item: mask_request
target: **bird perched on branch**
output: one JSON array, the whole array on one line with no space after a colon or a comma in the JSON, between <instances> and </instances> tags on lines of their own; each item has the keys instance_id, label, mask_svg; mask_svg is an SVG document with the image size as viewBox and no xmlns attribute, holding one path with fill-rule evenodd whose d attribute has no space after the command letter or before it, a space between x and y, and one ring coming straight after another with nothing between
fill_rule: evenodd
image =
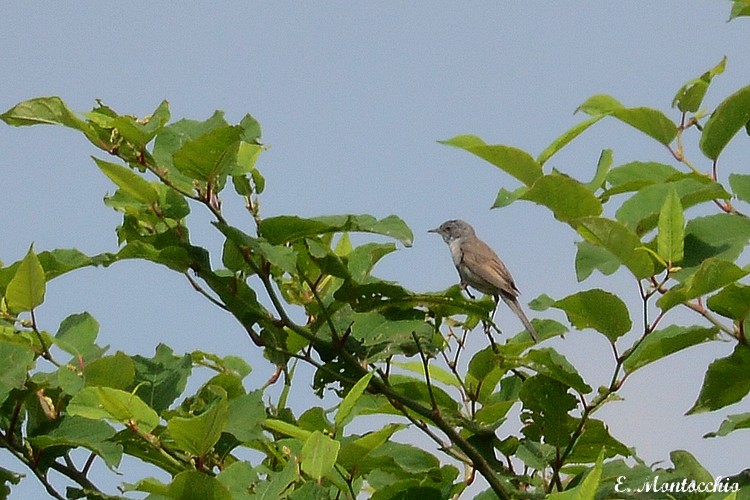
<instances>
[{"instance_id":1,"label":"bird perched on branch","mask_svg":"<svg viewBox=\"0 0 750 500\"><path fill-rule=\"evenodd\" d=\"M498 304L500 298L517 315L534 341L538 342L538 334L524 313L517 299L519 292L508 269L493 250L484 242L478 238L472 226L463 220L448 220L438 227L429 231L440 235L449 246L453 260L461 279L461 286L473 298L467 287L469 286L485 294L493 296Z\"/></svg>"}]
</instances>

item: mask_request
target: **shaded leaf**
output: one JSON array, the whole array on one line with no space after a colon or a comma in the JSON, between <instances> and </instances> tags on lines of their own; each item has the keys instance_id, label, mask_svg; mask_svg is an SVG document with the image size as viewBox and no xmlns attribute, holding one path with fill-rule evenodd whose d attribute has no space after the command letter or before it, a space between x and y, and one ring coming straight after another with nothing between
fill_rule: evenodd
<instances>
[{"instance_id":1,"label":"shaded leaf","mask_svg":"<svg viewBox=\"0 0 750 500\"><path fill-rule=\"evenodd\" d=\"M625 457L631 456L631 452L626 446L612 436L604 422L596 419L588 419L584 425L582 433L576 441L572 450L566 461L568 463L591 463L596 461L598 456L602 454L605 459L619 455Z\"/></svg>"},{"instance_id":2,"label":"shaded leaf","mask_svg":"<svg viewBox=\"0 0 750 500\"><path fill-rule=\"evenodd\" d=\"M539 373L564 384L580 393L585 394L590 393L592 389L583 379L572 364L561 354L550 348L545 348L541 349L535 349L528 352L526 358L532 362L526 365Z\"/></svg>"},{"instance_id":3,"label":"shaded leaf","mask_svg":"<svg viewBox=\"0 0 750 500\"><path fill-rule=\"evenodd\" d=\"M585 241L576 242L577 250L575 262L576 276L579 283L590 276L595 269L606 275L610 275L616 271L620 267L621 263L611 252L604 248Z\"/></svg>"},{"instance_id":4,"label":"shaded leaf","mask_svg":"<svg viewBox=\"0 0 750 500\"><path fill-rule=\"evenodd\" d=\"M704 217L699 217L692 219L687 223L685 233L685 256L682 264L682 268L693 268L699 266L706 260L713 257L727 261L733 261L737 259L750 240L750 219L739 215L722 213Z\"/></svg>"},{"instance_id":5,"label":"shaded leaf","mask_svg":"<svg viewBox=\"0 0 750 500\"><path fill-rule=\"evenodd\" d=\"M159 344L156 349L156 355L152 358L147 358L137 355L132 357L136 367L136 378L135 382L138 386L137 394L159 413L168 408L176 398L180 396L184 390L192 367L192 360L190 355L174 356L172 349L163 344Z\"/></svg>"},{"instance_id":6,"label":"shaded leaf","mask_svg":"<svg viewBox=\"0 0 750 500\"><path fill-rule=\"evenodd\" d=\"M0 336L0 357L3 361L3 368L0 372L0 404L5 401L10 393L12 389L20 389L24 387L29 371L34 366L36 356L34 350L29 346L25 346L15 342L6 341Z\"/></svg>"},{"instance_id":7,"label":"shaded leaf","mask_svg":"<svg viewBox=\"0 0 750 500\"><path fill-rule=\"evenodd\" d=\"M672 106L678 108L682 113L689 112L695 113L699 108L713 78L724 71L727 59L725 55L718 64L704 73L699 78L691 80L683 85L678 91L673 100Z\"/></svg>"},{"instance_id":8,"label":"shaded leaf","mask_svg":"<svg viewBox=\"0 0 750 500\"><path fill-rule=\"evenodd\" d=\"M358 400L367 389L370 381L373 376L373 372L369 372L358 380L356 384L350 389L346 396L339 405L334 422L336 428L338 432L342 432L344 427L349 420L352 411Z\"/></svg>"},{"instance_id":9,"label":"shaded leaf","mask_svg":"<svg viewBox=\"0 0 750 500\"><path fill-rule=\"evenodd\" d=\"M716 410L737 402L744 398L750 390L750 377L746 377L750 370L750 348L739 343L735 348L732 354L727 357L716 360L710 364L706 373L700 393L694 405L687 413L692 414Z\"/></svg>"},{"instance_id":10,"label":"shaded leaf","mask_svg":"<svg viewBox=\"0 0 750 500\"><path fill-rule=\"evenodd\" d=\"M721 424L718 430L704 435L704 438L725 436L734 431L737 430L750 428L750 413L744 413L742 414L729 415Z\"/></svg>"},{"instance_id":11,"label":"shaded leaf","mask_svg":"<svg viewBox=\"0 0 750 500\"><path fill-rule=\"evenodd\" d=\"M734 194L740 199L750 204L750 175L733 173L729 175L729 183Z\"/></svg>"},{"instance_id":12,"label":"shaded leaf","mask_svg":"<svg viewBox=\"0 0 750 500\"><path fill-rule=\"evenodd\" d=\"M47 433L30 438L31 443L37 448L42 449L56 446L81 447L88 449L100 456L111 469L119 466L123 451L121 446L109 440L115 435L115 430L109 425L103 421L74 416L64 416L56 428Z\"/></svg>"}]
</instances>

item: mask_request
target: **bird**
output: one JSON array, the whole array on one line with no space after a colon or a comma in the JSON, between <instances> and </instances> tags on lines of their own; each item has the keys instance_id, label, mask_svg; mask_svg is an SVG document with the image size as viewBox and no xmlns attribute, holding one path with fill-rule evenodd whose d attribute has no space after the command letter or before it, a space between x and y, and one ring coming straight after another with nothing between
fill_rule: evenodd
<instances>
[{"instance_id":1,"label":"bird","mask_svg":"<svg viewBox=\"0 0 750 500\"><path fill-rule=\"evenodd\" d=\"M538 343L538 334L533 326L523 311L517 299L520 293L508 269L495 252L485 242L478 238L473 227L468 223L462 220L453 219L445 222L438 227L427 232L439 234L449 247L453 261L461 280L460 286L473 298L468 289L469 286L485 294L493 297L498 304L500 298L519 318L534 341Z\"/></svg>"}]
</instances>

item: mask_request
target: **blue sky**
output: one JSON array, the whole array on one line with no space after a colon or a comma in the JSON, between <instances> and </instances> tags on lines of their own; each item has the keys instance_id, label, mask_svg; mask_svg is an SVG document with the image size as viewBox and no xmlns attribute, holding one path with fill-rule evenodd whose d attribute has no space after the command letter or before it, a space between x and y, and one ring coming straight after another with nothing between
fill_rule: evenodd
<instances>
[{"instance_id":1,"label":"blue sky","mask_svg":"<svg viewBox=\"0 0 750 500\"><path fill-rule=\"evenodd\" d=\"M515 189L516 181L474 157L436 142L459 134L474 133L489 142L517 146L535 156L559 134L582 119L572 113L591 94L607 93L629 106L653 106L678 119L669 106L677 88L728 56L727 71L716 79L704 105L712 109L721 98L750 82L747 20L727 23L730 2L639 1L625 2L375 2L355 6L348 2L293 3L195 2L176 6L143 2L8 2L0 6L0 109L34 96L59 95L75 110L88 111L98 98L122 113L148 115L164 98L170 102L173 118L206 118L216 109L225 110L230 123L250 112L263 125L263 141L271 146L258 163L269 185L262 199L262 215L295 214L306 216L341 213L399 214L415 231L415 245L386 258L377 273L415 290L441 290L458 280L443 242L425 231L452 217L468 220L509 266L526 302L543 293L560 298L583 287L603 286L635 305L638 291L625 274L578 284L573 269L575 235L541 208L526 202L490 212L498 188ZM89 254L115 250L118 215L103 205L102 197L114 188L88 157L100 153L72 131L48 127L16 129L0 125L0 168L3 194L0 198L0 260L9 263L21 258L33 241L36 250L76 247ZM115 350L150 355L159 341L182 353L198 349L244 356L255 368L249 383L262 384L270 369L236 324L192 291L183 278L149 264L128 262L110 268L79 271L52 283L37 318L52 332L66 315L87 310L101 322L100 341ZM735 459L750 443L746 432L708 441L700 436L719 427L723 413L683 417L697 396L708 362L731 351L728 344L687 351L635 373L620 394L627 399L600 412L616 437L635 448L648 463L667 459L670 449L689 449L715 475L732 474L747 466ZM613 148L616 165L636 159L671 162L665 150L619 123L604 120L549 163L582 180L592 176L602 148ZM591 331L574 332L551 344L571 359L592 386L608 383L613 362L606 342ZM724 156L724 164L747 170L748 140L736 138ZM217 249L216 235L207 228L191 232L196 241ZM497 316L512 332L521 328L507 308ZM31 477L17 491L18 498L40 491ZM321 403L310 398L299 380L300 408ZM731 414L750 410L745 401L729 409ZM0 455L0 465L19 470L19 466ZM190 216L196 227L209 219L198 214ZM674 320L690 325L698 320L685 315ZM694 149L690 152L702 169L700 154ZM562 319L549 311L540 316Z\"/></svg>"}]
</instances>

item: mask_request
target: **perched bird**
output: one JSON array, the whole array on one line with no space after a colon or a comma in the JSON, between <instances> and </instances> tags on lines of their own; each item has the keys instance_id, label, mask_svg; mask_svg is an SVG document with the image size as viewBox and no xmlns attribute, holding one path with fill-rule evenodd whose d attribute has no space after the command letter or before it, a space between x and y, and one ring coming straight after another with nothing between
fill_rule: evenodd
<instances>
[{"instance_id":1,"label":"perched bird","mask_svg":"<svg viewBox=\"0 0 750 500\"><path fill-rule=\"evenodd\" d=\"M449 220L429 232L438 233L449 246L453 260L461 279L461 286L471 295L467 288L469 286L485 294L493 296L497 302L500 297L518 317L534 341L538 341L538 334L524 313L517 299L519 292L508 269L493 250L484 242L478 238L472 226L463 220Z\"/></svg>"}]
</instances>

